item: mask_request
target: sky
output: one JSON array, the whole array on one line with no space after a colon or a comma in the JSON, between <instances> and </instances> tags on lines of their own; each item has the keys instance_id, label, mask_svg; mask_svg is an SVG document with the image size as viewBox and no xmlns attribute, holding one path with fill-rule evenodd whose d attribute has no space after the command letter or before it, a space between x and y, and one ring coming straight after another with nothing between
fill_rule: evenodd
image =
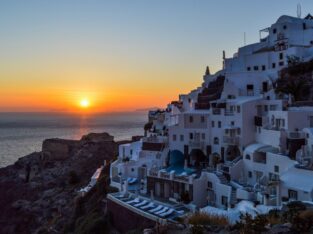
<instances>
[{"instance_id":1,"label":"sky","mask_svg":"<svg viewBox=\"0 0 313 234\"><path fill-rule=\"evenodd\" d=\"M84 111L99 112L128 111L152 107L163 107L172 100L177 100L179 93L186 93L201 85L205 68L208 64L212 73L218 71L222 64L222 51L226 50L226 57L231 57L239 47L244 45L244 32L246 36L246 43L253 43L259 40L259 30L267 27L276 21L279 16L284 14L296 16L298 3L301 3L302 17L310 12L313 13L313 1L274 0L235 0L111 0L26 0L0 0L0 112L63 111ZM82 108L79 104L85 98L90 104L88 108Z\"/></svg>"}]
</instances>

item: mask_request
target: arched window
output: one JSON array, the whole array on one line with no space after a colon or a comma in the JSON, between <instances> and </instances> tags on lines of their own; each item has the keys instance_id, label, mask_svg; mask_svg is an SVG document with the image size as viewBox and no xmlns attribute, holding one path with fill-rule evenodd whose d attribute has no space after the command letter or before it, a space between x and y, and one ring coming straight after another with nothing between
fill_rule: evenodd
<instances>
[{"instance_id":1,"label":"arched window","mask_svg":"<svg viewBox=\"0 0 313 234\"><path fill-rule=\"evenodd\" d=\"M246 154L245 158L248 160L252 159L251 158L249 154Z\"/></svg>"}]
</instances>

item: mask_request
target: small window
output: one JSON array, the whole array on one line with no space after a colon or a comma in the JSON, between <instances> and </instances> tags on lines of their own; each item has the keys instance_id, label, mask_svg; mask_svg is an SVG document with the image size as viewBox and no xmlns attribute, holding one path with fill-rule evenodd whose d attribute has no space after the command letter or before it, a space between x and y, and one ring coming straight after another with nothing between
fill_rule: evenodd
<instances>
[{"instance_id":1,"label":"small window","mask_svg":"<svg viewBox=\"0 0 313 234\"><path fill-rule=\"evenodd\" d=\"M237 134L240 135L241 133L241 129L239 127L237 130Z\"/></svg>"},{"instance_id":2,"label":"small window","mask_svg":"<svg viewBox=\"0 0 313 234\"><path fill-rule=\"evenodd\" d=\"M284 24L283 29L286 30L287 28L286 24L285 26Z\"/></svg>"},{"instance_id":3,"label":"small window","mask_svg":"<svg viewBox=\"0 0 313 234\"><path fill-rule=\"evenodd\" d=\"M264 105L264 111L267 112L268 112L268 105Z\"/></svg>"},{"instance_id":4,"label":"small window","mask_svg":"<svg viewBox=\"0 0 313 234\"><path fill-rule=\"evenodd\" d=\"M201 116L201 123L204 123L205 121L205 117L203 116Z\"/></svg>"},{"instance_id":5,"label":"small window","mask_svg":"<svg viewBox=\"0 0 313 234\"><path fill-rule=\"evenodd\" d=\"M266 66L264 65L262 65L262 69L263 71L266 70Z\"/></svg>"},{"instance_id":6,"label":"small window","mask_svg":"<svg viewBox=\"0 0 313 234\"><path fill-rule=\"evenodd\" d=\"M184 141L184 135L180 135L180 141Z\"/></svg>"},{"instance_id":7,"label":"small window","mask_svg":"<svg viewBox=\"0 0 313 234\"><path fill-rule=\"evenodd\" d=\"M202 135L202 140L205 140L205 133L202 133L201 137Z\"/></svg>"},{"instance_id":8,"label":"small window","mask_svg":"<svg viewBox=\"0 0 313 234\"><path fill-rule=\"evenodd\" d=\"M212 181L211 183L209 180L207 184L208 188L212 189L213 187Z\"/></svg>"},{"instance_id":9,"label":"small window","mask_svg":"<svg viewBox=\"0 0 313 234\"><path fill-rule=\"evenodd\" d=\"M252 159L251 158L249 154L246 154L245 158L248 160Z\"/></svg>"},{"instance_id":10,"label":"small window","mask_svg":"<svg viewBox=\"0 0 313 234\"><path fill-rule=\"evenodd\" d=\"M257 71L259 70L259 67L258 66L254 66L254 70Z\"/></svg>"},{"instance_id":11,"label":"small window","mask_svg":"<svg viewBox=\"0 0 313 234\"><path fill-rule=\"evenodd\" d=\"M189 135L189 139L192 140L193 138L193 133L190 133Z\"/></svg>"},{"instance_id":12,"label":"small window","mask_svg":"<svg viewBox=\"0 0 313 234\"><path fill-rule=\"evenodd\" d=\"M131 148L130 153L131 156L133 154L133 150Z\"/></svg>"},{"instance_id":13,"label":"small window","mask_svg":"<svg viewBox=\"0 0 313 234\"><path fill-rule=\"evenodd\" d=\"M189 104L191 101L191 99L189 97L188 100Z\"/></svg>"},{"instance_id":14,"label":"small window","mask_svg":"<svg viewBox=\"0 0 313 234\"><path fill-rule=\"evenodd\" d=\"M216 127L215 126L215 122L213 120L211 123L212 128Z\"/></svg>"},{"instance_id":15,"label":"small window","mask_svg":"<svg viewBox=\"0 0 313 234\"><path fill-rule=\"evenodd\" d=\"M279 53L279 59L282 60L283 58L283 53Z\"/></svg>"},{"instance_id":16,"label":"small window","mask_svg":"<svg viewBox=\"0 0 313 234\"><path fill-rule=\"evenodd\" d=\"M275 165L274 168L274 172L279 173L279 166Z\"/></svg>"},{"instance_id":17,"label":"small window","mask_svg":"<svg viewBox=\"0 0 313 234\"><path fill-rule=\"evenodd\" d=\"M276 34L277 33L277 29L275 27L273 30L273 34Z\"/></svg>"},{"instance_id":18,"label":"small window","mask_svg":"<svg viewBox=\"0 0 313 234\"><path fill-rule=\"evenodd\" d=\"M240 113L240 106L237 106L237 113Z\"/></svg>"},{"instance_id":19,"label":"small window","mask_svg":"<svg viewBox=\"0 0 313 234\"><path fill-rule=\"evenodd\" d=\"M279 66L284 66L284 62L282 60L280 63L279 61Z\"/></svg>"},{"instance_id":20,"label":"small window","mask_svg":"<svg viewBox=\"0 0 313 234\"><path fill-rule=\"evenodd\" d=\"M214 137L214 144L219 144L219 140L218 137Z\"/></svg>"},{"instance_id":21,"label":"small window","mask_svg":"<svg viewBox=\"0 0 313 234\"><path fill-rule=\"evenodd\" d=\"M176 137L177 138L175 133L173 136L173 141L176 141Z\"/></svg>"},{"instance_id":22,"label":"small window","mask_svg":"<svg viewBox=\"0 0 313 234\"><path fill-rule=\"evenodd\" d=\"M189 122L192 123L193 123L193 116L189 116Z\"/></svg>"},{"instance_id":23,"label":"small window","mask_svg":"<svg viewBox=\"0 0 313 234\"><path fill-rule=\"evenodd\" d=\"M272 67L273 69L276 68L276 63L272 63Z\"/></svg>"},{"instance_id":24,"label":"small window","mask_svg":"<svg viewBox=\"0 0 313 234\"><path fill-rule=\"evenodd\" d=\"M248 171L248 177L251 178L252 178L252 172L250 171Z\"/></svg>"},{"instance_id":25,"label":"small window","mask_svg":"<svg viewBox=\"0 0 313 234\"><path fill-rule=\"evenodd\" d=\"M251 67L247 67L247 71L251 71Z\"/></svg>"},{"instance_id":26,"label":"small window","mask_svg":"<svg viewBox=\"0 0 313 234\"><path fill-rule=\"evenodd\" d=\"M131 171L134 172L134 168L131 168Z\"/></svg>"},{"instance_id":27,"label":"small window","mask_svg":"<svg viewBox=\"0 0 313 234\"><path fill-rule=\"evenodd\" d=\"M221 128L221 121L218 121L218 128Z\"/></svg>"},{"instance_id":28,"label":"small window","mask_svg":"<svg viewBox=\"0 0 313 234\"><path fill-rule=\"evenodd\" d=\"M235 124L235 122L233 121L231 121L231 125L234 126Z\"/></svg>"}]
</instances>

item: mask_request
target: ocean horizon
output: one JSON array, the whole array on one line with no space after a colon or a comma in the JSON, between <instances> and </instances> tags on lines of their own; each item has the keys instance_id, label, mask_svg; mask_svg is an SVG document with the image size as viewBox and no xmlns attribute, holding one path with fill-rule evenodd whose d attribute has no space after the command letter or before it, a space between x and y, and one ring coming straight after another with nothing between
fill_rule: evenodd
<instances>
[{"instance_id":1,"label":"ocean horizon","mask_svg":"<svg viewBox=\"0 0 313 234\"><path fill-rule=\"evenodd\" d=\"M114 136L115 141L129 139L135 135L144 135L143 127L147 120L147 111L135 111L133 112L123 112L101 113L88 114L61 112L0 112L0 167L4 167L13 163L19 158L36 151L41 151L42 142L46 139L51 138L73 139L78 140L84 135L93 132L99 133L106 132Z\"/></svg>"}]
</instances>

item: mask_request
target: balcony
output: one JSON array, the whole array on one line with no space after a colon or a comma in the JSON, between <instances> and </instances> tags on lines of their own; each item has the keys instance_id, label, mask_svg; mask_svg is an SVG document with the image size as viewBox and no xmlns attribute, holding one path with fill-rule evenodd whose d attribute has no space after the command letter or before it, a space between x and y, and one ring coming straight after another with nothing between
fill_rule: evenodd
<instances>
[{"instance_id":1,"label":"balcony","mask_svg":"<svg viewBox=\"0 0 313 234\"><path fill-rule=\"evenodd\" d=\"M225 144L234 145L238 145L239 143L239 137L237 136L223 136L223 141Z\"/></svg>"},{"instance_id":2,"label":"balcony","mask_svg":"<svg viewBox=\"0 0 313 234\"><path fill-rule=\"evenodd\" d=\"M225 109L224 115L227 116L233 116L234 114L235 113L231 110L229 110Z\"/></svg>"},{"instance_id":3,"label":"balcony","mask_svg":"<svg viewBox=\"0 0 313 234\"><path fill-rule=\"evenodd\" d=\"M193 148L203 148L205 144L205 142L204 141L196 140L190 140L189 142L189 146Z\"/></svg>"},{"instance_id":4,"label":"balcony","mask_svg":"<svg viewBox=\"0 0 313 234\"><path fill-rule=\"evenodd\" d=\"M213 115L221 115L221 109L217 108L214 108L212 111Z\"/></svg>"},{"instance_id":5,"label":"balcony","mask_svg":"<svg viewBox=\"0 0 313 234\"><path fill-rule=\"evenodd\" d=\"M305 133L301 132L288 132L288 138L291 139L301 139L305 138Z\"/></svg>"}]
</instances>

